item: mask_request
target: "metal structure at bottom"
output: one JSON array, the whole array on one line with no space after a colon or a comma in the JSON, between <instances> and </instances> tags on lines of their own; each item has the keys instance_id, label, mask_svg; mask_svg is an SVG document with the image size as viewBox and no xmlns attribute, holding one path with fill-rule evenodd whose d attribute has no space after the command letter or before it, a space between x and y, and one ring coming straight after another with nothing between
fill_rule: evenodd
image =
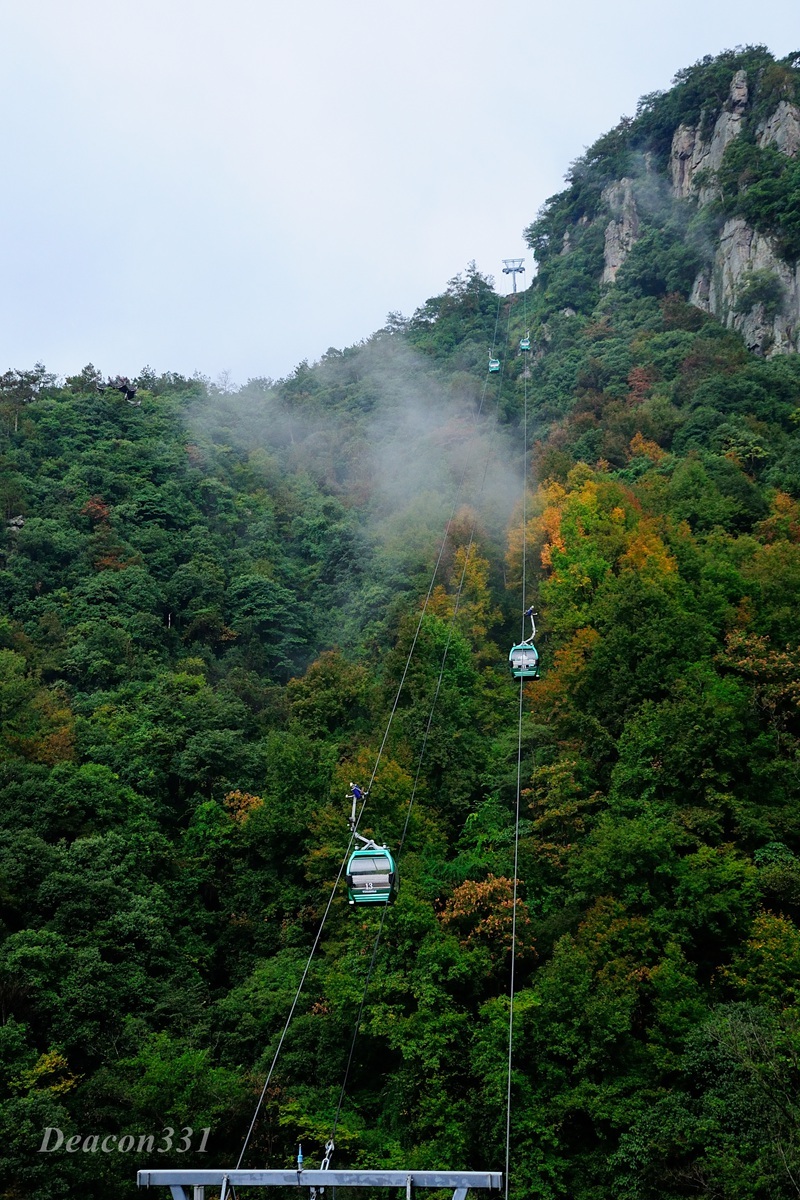
<instances>
[{"instance_id":1,"label":"metal structure at bottom","mask_svg":"<svg viewBox=\"0 0 800 1200\"><path fill-rule=\"evenodd\" d=\"M503 1172L469 1171L428 1171L378 1170L372 1171L320 1170L162 1169L138 1171L137 1182L140 1188L169 1187L173 1200L204 1200L204 1188L222 1189L222 1195L230 1196L230 1188L263 1187L308 1187L325 1188L342 1187L405 1188L407 1200L411 1200L414 1188L453 1189L453 1200L466 1200L468 1191L473 1188L503 1191Z\"/></svg>"}]
</instances>

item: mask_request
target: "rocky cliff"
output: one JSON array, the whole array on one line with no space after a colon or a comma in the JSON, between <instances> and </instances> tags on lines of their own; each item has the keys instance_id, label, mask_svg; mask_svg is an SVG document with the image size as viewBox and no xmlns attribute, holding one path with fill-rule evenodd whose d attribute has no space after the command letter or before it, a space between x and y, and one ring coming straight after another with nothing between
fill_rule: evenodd
<instances>
[{"instance_id":1,"label":"rocky cliff","mask_svg":"<svg viewBox=\"0 0 800 1200\"><path fill-rule=\"evenodd\" d=\"M740 332L751 350L765 356L800 350L800 261L786 262L769 236L756 231L740 217L725 221L709 263L697 274L689 301ZM679 124L674 132L667 166L673 200L702 208L719 198L717 179L727 147L741 134L750 96L746 71L739 69L733 74L727 99L707 135L707 113L695 125ZM610 216L605 232L603 284L612 284L643 229L637 198L636 180L625 177L605 187L601 199ZM783 98L755 133L759 147L773 146L781 153L794 159L800 152L800 108Z\"/></svg>"},{"instance_id":2,"label":"rocky cliff","mask_svg":"<svg viewBox=\"0 0 800 1200\"><path fill-rule=\"evenodd\" d=\"M619 270L639 236L640 220L633 189L633 179L624 178L604 188L602 200L612 214L605 231L603 284L613 283Z\"/></svg>"},{"instance_id":3,"label":"rocky cliff","mask_svg":"<svg viewBox=\"0 0 800 1200\"><path fill-rule=\"evenodd\" d=\"M706 139L702 136L703 116L698 127L679 125L674 134L669 166L674 196L681 199L696 194L700 206L715 198L716 191L712 174L720 169L725 150L730 143L741 131L742 121L748 100L748 88L746 71L740 70L735 73L731 82L729 97L715 123L710 138ZM695 179L701 172L705 172L705 182L698 187Z\"/></svg>"}]
</instances>

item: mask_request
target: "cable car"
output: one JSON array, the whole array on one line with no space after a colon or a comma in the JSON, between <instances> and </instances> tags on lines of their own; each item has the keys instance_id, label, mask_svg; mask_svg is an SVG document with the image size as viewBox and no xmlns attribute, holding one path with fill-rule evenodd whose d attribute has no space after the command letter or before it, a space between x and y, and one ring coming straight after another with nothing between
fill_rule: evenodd
<instances>
[{"instance_id":1,"label":"cable car","mask_svg":"<svg viewBox=\"0 0 800 1200\"><path fill-rule=\"evenodd\" d=\"M489 373L495 373L500 371L501 364L499 359L491 357L489 359L488 369Z\"/></svg>"},{"instance_id":2,"label":"cable car","mask_svg":"<svg viewBox=\"0 0 800 1200\"><path fill-rule=\"evenodd\" d=\"M520 340L520 351L530 351L531 342L530 339L530 333L531 332L527 331L525 336Z\"/></svg>"},{"instance_id":3,"label":"cable car","mask_svg":"<svg viewBox=\"0 0 800 1200\"><path fill-rule=\"evenodd\" d=\"M539 663L539 655L534 642L536 631L534 610L531 606L523 615L530 618L532 627L530 637L513 646L509 654L509 662L513 676L517 678L527 678L536 679L540 678Z\"/></svg>"},{"instance_id":4,"label":"cable car","mask_svg":"<svg viewBox=\"0 0 800 1200\"><path fill-rule=\"evenodd\" d=\"M398 871L392 855L386 847L372 843L353 851L348 862L346 874L349 904L388 904L393 902L397 896L399 881Z\"/></svg>"},{"instance_id":5,"label":"cable car","mask_svg":"<svg viewBox=\"0 0 800 1200\"><path fill-rule=\"evenodd\" d=\"M509 661L514 678L529 678L536 679L540 678L538 651L532 643L524 642L513 646L509 654Z\"/></svg>"}]
</instances>

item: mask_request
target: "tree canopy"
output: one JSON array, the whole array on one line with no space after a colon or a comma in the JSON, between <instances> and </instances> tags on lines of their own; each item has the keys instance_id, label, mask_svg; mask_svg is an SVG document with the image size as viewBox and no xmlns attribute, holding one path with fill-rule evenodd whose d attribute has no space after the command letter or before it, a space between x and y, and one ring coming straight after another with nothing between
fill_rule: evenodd
<instances>
[{"instance_id":1,"label":"tree canopy","mask_svg":"<svg viewBox=\"0 0 800 1200\"><path fill-rule=\"evenodd\" d=\"M339 1108L334 1166L497 1169L504 1162L511 930L516 927L511 1196L559 1200L709 1198L764 1200L791 1194L798 1176L800 895L800 361L752 356L737 335L686 302L694 251L678 218L656 222L610 288L599 286L597 225L586 222L570 255L555 253L569 218L583 216L637 148L724 102L731 71L746 61L775 90L770 57L758 46L698 64L592 149L530 231L542 272L527 291L505 298L472 265L408 319L392 313L383 331L276 381L256 378L237 390L143 369L135 408L99 388L94 366L60 382L39 365L0 376L0 1046L3 1197L133 1196L138 1167L235 1162L348 845L348 781L373 782L362 830L399 851L401 889L372 956L380 914L350 910L339 886L249 1147L247 1163L290 1166L302 1141L307 1162L320 1157ZM541 679L520 686L506 665L525 604L539 610ZM38 1150L48 1127L80 1141L76 1152ZM92 1136L132 1136L129 1150L83 1145ZM161 1154L166 1128L189 1145ZM517 755L521 764L521 820L515 829ZM485 374L490 350L502 359L502 373Z\"/></svg>"}]
</instances>

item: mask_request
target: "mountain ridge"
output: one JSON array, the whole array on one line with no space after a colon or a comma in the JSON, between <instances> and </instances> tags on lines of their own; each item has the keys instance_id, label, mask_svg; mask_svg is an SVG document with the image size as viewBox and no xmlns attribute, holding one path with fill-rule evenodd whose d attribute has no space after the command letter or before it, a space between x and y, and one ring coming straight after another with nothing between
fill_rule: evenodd
<instances>
[{"instance_id":1,"label":"mountain ridge","mask_svg":"<svg viewBox=\"0 0 800 1200\"><path fill-rule=\"evenodd\" d=\"M602 284L612 284L636 244L657 236L669 242L676 264L667 286L742 334L751 350L766 355L797 352L800 315L796 197L800 143L800 56L794 53L777 62L764 47L750 47L707 58L677 74L673 89L641 99L635 119L625 118L575 162L568 177L570 188L549 200L525 234L546 276L551 275L554 253L568 257L585 243L595 260L593 276L599 275L599 226L604 226ZM647 285L652 292L660 285L652 278ZM682 256L674 243L685 240Z\"/></svg>"}]
</instances>

